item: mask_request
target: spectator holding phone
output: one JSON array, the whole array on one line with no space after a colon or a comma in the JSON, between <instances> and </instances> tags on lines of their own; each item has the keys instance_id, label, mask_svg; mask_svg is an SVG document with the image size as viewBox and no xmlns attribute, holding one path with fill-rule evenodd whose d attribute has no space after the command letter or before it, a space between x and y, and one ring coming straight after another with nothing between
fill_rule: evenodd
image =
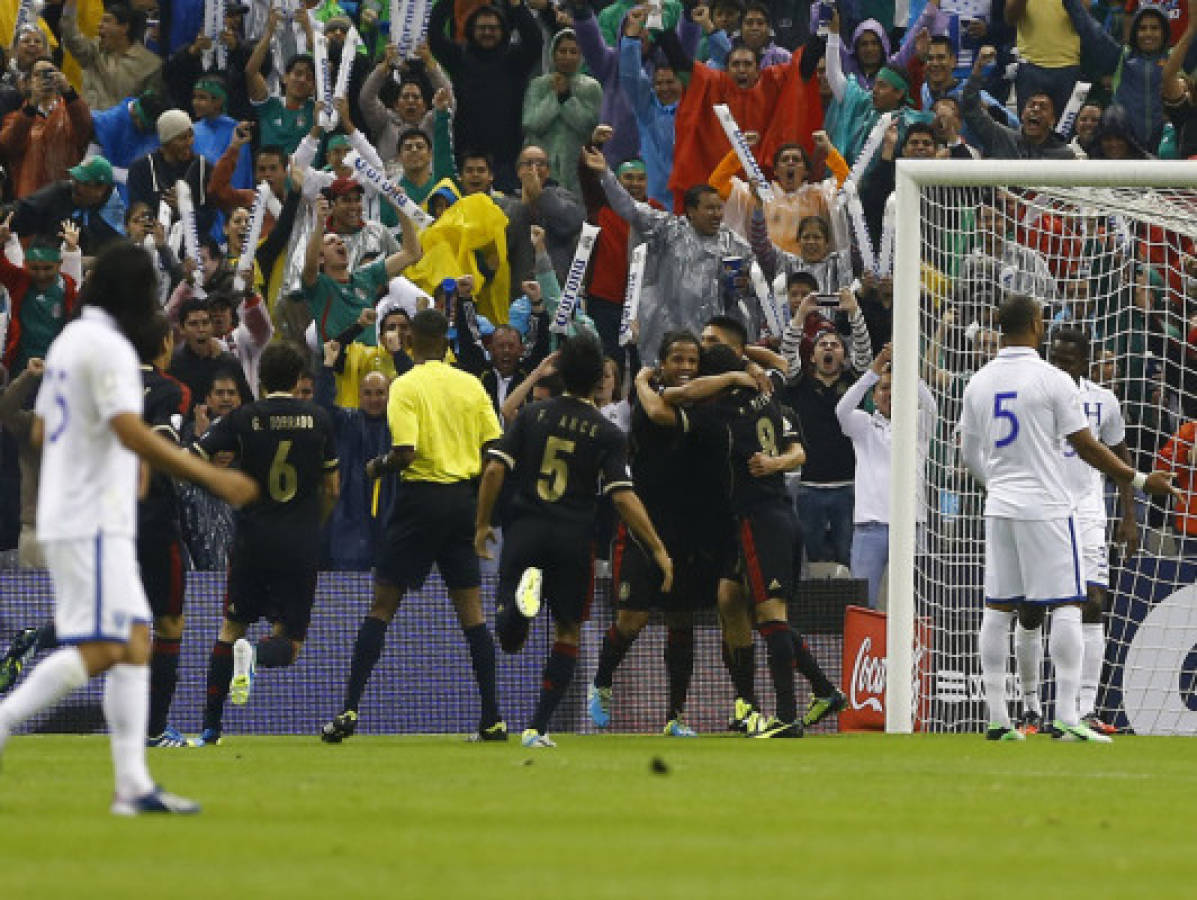
<instances>
[{"instance_id":1,"label":"spectator holding phone","mask_svg":"<svg viewBox=\"0 0 1197 900\"><path fill-rule=\"evenodd\" d=\"M28 195L51 182L65 178L69 169L81 161L86 150L90 129L90 113L87 105L48 57L40 57L23 79L24 105L4 118L0 131L0 153L9 169L13 193L19 197Z\"/></svg>"}]
</instances>

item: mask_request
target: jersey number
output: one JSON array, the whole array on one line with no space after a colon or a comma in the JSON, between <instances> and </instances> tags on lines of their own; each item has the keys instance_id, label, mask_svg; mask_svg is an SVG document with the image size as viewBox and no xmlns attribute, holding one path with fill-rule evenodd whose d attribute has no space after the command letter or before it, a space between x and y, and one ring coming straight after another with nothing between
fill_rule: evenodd
<instances>
[{"instance_id":1,"label":"jersey number","mask_svg":"<svg viewBox=\"0 0 1197 900\"><path fill-rule=\"evenodd\" d=\"M995 447L999 448L1007 446L1015 441L1019 433L1019 422L1014 412L1010 409L1003 407L1004 403L1016 399L1018 392L999 392L994 395L994 419L1008 419L1009 430L1005 436L995 442Z\"/></svg>"},{"instance_id":2,"label":"jersey number","mask_svg":"<svg viewBox=\"0 0 1197 900\"><path fill-rule=\"evenodd\" d=\"M271 464L268 477L268 486L271 499L279 503L289 502L297 493L298 479L295 467L286 461L293 442L289 440L283 440L279 444Z\"/></svg>"},{"instance_id":3,"label":"jersey number","mask_svg":"<svg viewBox=\"0 0 1197 900\"><path fill-rule=\"evenodd\" d=\"M565 492L568 480L568 463L564 457L572 454L575 448L575 441L550 436L546 442L537 484L537 491L540 498L547 502L556 502Z\"/></svg>"},{"instance_id":4,"label":"jersey number","mask_svg":"<svg viewBox=\"0 0 1197 900\"><path fill-rule=\"evenodd\" d=\"M774 457L778 456L778 451L775 427L772 421L768 418L760 418L756 425L756 430L759 444L762 450L767 456Z\"/></svg>"}]
</instances>

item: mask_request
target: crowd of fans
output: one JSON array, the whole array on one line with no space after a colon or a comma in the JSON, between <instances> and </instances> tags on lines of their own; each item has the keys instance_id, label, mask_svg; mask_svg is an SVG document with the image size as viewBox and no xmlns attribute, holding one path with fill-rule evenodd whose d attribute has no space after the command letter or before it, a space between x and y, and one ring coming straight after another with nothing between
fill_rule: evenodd
<instances>
[{"instance_id":1,"label":"crowd of fans","mask_svg":"<svg viewBox=\"0 0 1197 900\"><path fill-rule=\"evenodd\" d=\"M411 363L404 351L411 315L430 304L451 315L454 362L480 377L505 420L525 401L562 390L552 371L552 323L585 225L598 226L575 315L595 327L611 360L599 401L610 418L628 427L627 389L636 366L654 363L662 335L729 313L784 356L808 460L794 490L807 558L863 568L873 585L887 512L857 478L854 451L866 437L855 404L888 422L888 376L873 362L891 337L892 196L896 158L1175 159L1197 154L1191 80L1197 24L1183 0L1158 5L1050 0L805 1L801 0L667 0L640 6L629 0L436 0L421 33L406 34L383 0L227 0L219 33L205 26L205 0L47 0L0 11L3 73L0 77L0 311L8 387L0 402L4 430L0 546L19 544L21 565L40 563L32 533L38 455L28 447L28 412L47 348L71 314L91 257L107 243L127 238L146 247L159 268L162 303L178 329L170 372L191 391L184 441L256 394L256 359L270 340L289 340L311 353L313 398L335 411L344 483L324 546L329 568L366 569L388 492L365 479L363 463L387 447L386 386ZM975 190L950 226L929 236L936 265L924 265L924 302L941 327L926 337L923 378L949 400L996 345L989 318L1001 289L1033 293L1056 320L1089 325L1099 356L1123 362L1105 381L1125 386L1138 468L1150 468L1176 426L1160 393L1197 397L1184 383L1190 344L1186 283L1197 267L1187 241L1168 233L1134 234L1105 270L1078 272L1079 262L1118 237L1096 229L1049 248L1028 238L1023 195ZM183 492L186 542L195 566L221 568L232 527L229 509L201 491ZM713 107L726 104L765 174L762 182L745 173ZM633 249L647 245L638 315L629 334L623 308ZM1191 428L1174 439L1159 465L1193 465ZM380 173L412 201L402 212L369 172ZM253 224L261 227L251 263L241 266ZM1177 527L1197 533L1197 517L1181 516ZM869 389L852 388L870 368Z\"/></svg>"}]
</instances>

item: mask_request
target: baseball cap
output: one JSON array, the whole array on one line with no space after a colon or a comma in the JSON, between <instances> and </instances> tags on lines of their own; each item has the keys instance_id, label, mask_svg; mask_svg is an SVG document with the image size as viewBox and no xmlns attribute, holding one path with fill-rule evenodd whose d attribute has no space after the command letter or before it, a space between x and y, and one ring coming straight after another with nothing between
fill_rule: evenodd
<instances>
[{"instance_id":1,"label":"baseball cap","mask_svg":"<svg viewBox=\"0 0 1197 900\"><path fill-rule=\"evenodd\" d=\"M340 134L334 134L328 139L327 149L330 150L337 149L343 147L351 147L350 141L346 135Z\"/></svg>"},{"instance_id":2,"label":"baseball cap","mask_svg":"<svg viewBox=\"0 0 1197 900\"><path fill-rule=\"evenodd\" d=\"M330 196L334 198L346 195L355 191L364 193L364 189L362 185L351 178L336 178L328 188Z\"/></svg>"},{"instance_id":3,"label":"baseball cap","mask_svg":"<svg viewBox=\"0 0 1197 900\"><path fill-rule=\"evenodd\" d=\"M113 185L114 181L113 169L110 163L102 156L93 156L85 159L79 164L69 169L68 174L75 180L82 183Z\"/></svg>"}]
</instances>

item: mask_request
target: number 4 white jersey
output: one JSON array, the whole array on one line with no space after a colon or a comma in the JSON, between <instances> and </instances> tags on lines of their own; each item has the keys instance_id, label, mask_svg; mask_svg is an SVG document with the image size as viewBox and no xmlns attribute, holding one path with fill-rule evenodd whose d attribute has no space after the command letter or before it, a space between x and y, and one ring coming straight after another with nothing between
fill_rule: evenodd
<instances>
[{"instance_id":1,"label":"number 4 white jersey","mask_svg":"<svg viewBox=\"0 0 1197 900\"><path fill-rule=\"evenodd\" d=\"M985 516L1025 520L1068 518L1074 506L1064 478L1059 444L1064 437L1087 427L1076 384L1066 373L1042 360L1034 349L1023 347L1004 348L971 378L964 392L960 428L963 456L970 470L987 485Z\"/></svg>"},{"instance_id":2,"label":"number 4 white jersey","mask_svg":"<svg viewBox=\"0 0 1197 900\"><path fill-rule=\"evenodd\" d=\"M113 319L98 307L84 306L80 318L68 324L50 346L46 360L46 370L34 409L45 425L37 513L37 534L40 541L92 537L101 532L105 535L135 537L137 492L139 468L137 456L123 446L109 425L112 418L127 411L141 417L143 388L137 355L129 341L119 332Z\"/></svg>"},{"instance_id":3,"label":"number 4 white jersey","mask_svg":"<svg viewBox=\"0 0 1197 900\"><path fill-rule=\"evenodd\" d=\"M1065 482L1072 497L1078 518L1106 521L1104 484L1106 476L1079 457L1067 440L1061 442ZM1105 446L1114 447L1124 442L1126 434L1125 423L1118 399L1111 391L1085 378L1079 380L1079 396L1091 431Z\"/></svg>"}]
</instances>

